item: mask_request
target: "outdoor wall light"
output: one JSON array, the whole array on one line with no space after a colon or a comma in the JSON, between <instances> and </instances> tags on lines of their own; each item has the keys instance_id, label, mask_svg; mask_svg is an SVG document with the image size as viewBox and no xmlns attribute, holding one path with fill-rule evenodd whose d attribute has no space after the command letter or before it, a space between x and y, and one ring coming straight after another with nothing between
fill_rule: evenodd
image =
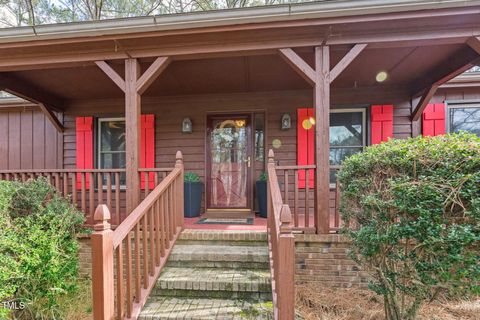
<instances>
[{"instance_id":1,"label":"outdoor wall light","mask_svg":"<svg viewBox=\"0 0 480 320\"><path fill-rule=\"evenodd\" d=\"M291 128L291 118L289 114L283 114L281 120L281 129L283 130L287 130Z\"/></svg>"},{"instance_id":2,"label":"outdoor wall light","mask_svg":"<svg viewBox=\"0 0 480 320\"><path fill-rule=\"evenodd\" d=\"M187 117L188 118L184 118L182 122L182 132L185 133L192 133L193 130L192 123L191 119Z\"/></svg>"},{"instance_id":3,"label":"outdoor wall light","mask_svg":"<svg viewBox=\"0 0 480 320\"><path fill-rule=\"evenodd\" d=\"M381 71L377 73L376 77L376 81L380 83L386 81L388 77L388 73L385 71Z\"/></svg>"}]
</instances>

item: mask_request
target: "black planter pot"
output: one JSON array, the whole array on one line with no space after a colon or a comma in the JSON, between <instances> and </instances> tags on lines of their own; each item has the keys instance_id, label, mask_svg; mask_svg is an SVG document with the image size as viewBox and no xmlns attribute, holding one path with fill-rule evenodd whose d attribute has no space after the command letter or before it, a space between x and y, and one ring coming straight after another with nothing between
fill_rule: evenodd
<instances>
[{"instance_id":1,"label":"black planter pot","mask_svg":"<svg viewBox=\"0 0 480 320\"><path fill-rule=\"evenodd\" d=\"M259 215L264 218L268 217L267 216L267 182L265 181L256 181L256 193L258 201Z\"/></svg>"},{"instance_id":2,"label":"black planter pot","mask_svg":"<svg viewBox=\"0 0 480 320\"><path fill-rule=\"evenodd\" d=\"M184 217L190 218L191 217L198 217L200 214L202 194L203 190L203 186L202 182L184 182Z\"/></svg>"}]
</instances>

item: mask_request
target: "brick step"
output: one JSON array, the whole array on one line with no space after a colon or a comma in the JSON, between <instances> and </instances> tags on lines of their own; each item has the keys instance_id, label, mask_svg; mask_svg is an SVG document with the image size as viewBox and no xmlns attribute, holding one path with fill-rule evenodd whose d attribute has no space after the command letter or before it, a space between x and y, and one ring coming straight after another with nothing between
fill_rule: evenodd
<instances>
[{"instance_id":1,"label":"brick step","mask_svg":"<svg viewBox=\"0 0 480 320\"><path fill-rule=\"evenodd\" d=\"M204 245L228 245L251 246L267 246L267 233L264 231L242 230L206 230L186 229L181 234L177 240L176 244L199 244L199 242Z\"/></svg>"},{"instance_id":2,"label":"brick step","mask_svg":"<svg viewBox=\"0 0 480 320\"><path fill-rule=\"evenodd\" d=\"M203 267L210 268L214 267L225 268L244 269L248 268L255 269L269 269L269 259L268 248L265 246L260 246L218 245L208 245L196 243L198 244L176 244L168 260L167 266L176 267Z\"/></svg>"},{"instance_id":3,"label":"brick step","mask_svg":"<svg viewBox=\"0 0 480 320\"><path fill-rule=\"evenodd\" d=\"M228 299L205 299L183 298L159 297L155 297L149 299L138 318L140 320L189 319L273 319L271 302L252 302Z\"/></svg>"},{"instance_id":4,"label":"brick step","mask_svg":"<svg viewBox=\"0 0 480 320\"><path fill-rule=\"evenodd\" d=\"M206 294L221 296L225 293L231 294L237 292L248 293L252 293L253 300L258 300L258 293L266 293L271 294L271 283L269 270L241 270L222 268L190 268L166 267L162 272L151 295L172 295L190 297L198 295L203 296ZM248 294L240 295L248 299Z\"/></svg>"}]
</instances>

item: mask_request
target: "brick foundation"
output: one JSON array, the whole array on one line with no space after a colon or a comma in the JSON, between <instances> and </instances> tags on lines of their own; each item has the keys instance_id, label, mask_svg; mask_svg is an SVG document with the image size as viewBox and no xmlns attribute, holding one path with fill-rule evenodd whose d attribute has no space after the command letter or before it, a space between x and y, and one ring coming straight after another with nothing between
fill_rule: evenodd
<instances>
[{"instance_id":1,"label":"brick foundation","mask_svg":"<svg viewBox=\"0 0 480 320\"><path fill-rule=\"evenodd\" d=\"M360 270L356 263L348 257L348 251L350 244L347 238L341 235L337 235L295 234L296 248L296 270L295 279L296 283L314 282L331 287L350 287L354 286L361 287L366 287L368 282L368 274Z\"/></svg>"},{"instance_id":2,"label":"brick foundation","mask_svg":"<svg viewBox=\"0 0 480 320\"><path fill-rule=\"evenodd\" d=\"M82 278L91 278L91 248L90 235L83 234L79 234L77 237L80 246L79 249L79 276Z\"/></svg>"}]
</instances>

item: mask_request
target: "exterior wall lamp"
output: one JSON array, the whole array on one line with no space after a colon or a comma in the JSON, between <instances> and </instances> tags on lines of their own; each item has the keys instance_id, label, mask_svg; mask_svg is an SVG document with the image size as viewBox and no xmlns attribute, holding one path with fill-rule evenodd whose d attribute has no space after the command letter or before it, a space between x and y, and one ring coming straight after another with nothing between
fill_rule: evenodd
<instances>
[{"instance_id":1,"label":"exterior wall lamp","mask_svg":"<svg viewBox=\"0 0 480 320\"><path fill-rule=\"evenodd\" d=\"M281 120L281 129L284 130L289 130L291 127L291 118L289 114L283 114Z\"/></svg>"},{"instance_id":2,"label":"exterior wall lamp","mask_svg":"<svg viewBox=\"0 0 480 320\"><path fill-rule=\"evenodd\" d=\"M188 118L184 118L182 122L182 133L192 133L193 129L192 123L191 119L187 117Z\"/></svg>"}]
</instances>

